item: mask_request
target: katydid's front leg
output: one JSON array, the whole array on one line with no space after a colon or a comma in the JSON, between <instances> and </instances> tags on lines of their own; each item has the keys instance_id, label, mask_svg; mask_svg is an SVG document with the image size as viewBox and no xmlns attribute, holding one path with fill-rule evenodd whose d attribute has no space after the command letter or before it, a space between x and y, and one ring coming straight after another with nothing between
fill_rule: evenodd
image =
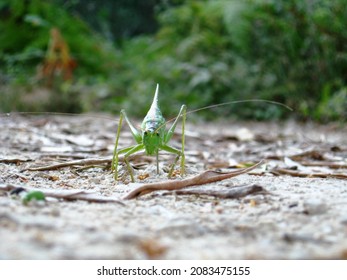
<instances>
[{"instance_id":1,"label":"katydid's front leg","mask_svg":"<svg viewBox=\"0 0 347 280\"><path fill-rule=\"evenodd\" d=\"M130 164L129 161L128 157L133 154L145 148L143 144L138 144L133 146L132 146L128 148L123 149L118 151L118 155L119 154L126 152L124 156L124 160L127 166L127 169L130 176L132 182L135 182L134 176L134 172L133 169Z\"/></svg>"},{"instance_id":2,"label":"katydid's front leg","mask_svg":"<svg viewBox=\"0 0 347 280\"><path fill-rule=\"evenodd\" d=\"M132 124L129 120L126 114L125 110L121 110L120 116L115 143L112 161L111 168L111 169L114 173L114 177L117 182L118 178L118 159L120 154L125 154L124 156L124 160L127 166L128 171L130 175L132 182L134 182L133 170L132 169L129 162L128 157L131 155L144 148L142 142L142 138L141 134ZM122 125L123 119L124 118L131 130L131 132L134 138L137 143L137 145L132 146L118 150L118 144Z\"/></svg>"},{"instance_id":3,"label":"katydid's front leg","mask_svg":"<svg viewBox=\"0 0 347 280\"><path fill-rule=\"evenodd\" d=\"M185 173L185 156L184 152L185 146L185 132L186 110L186 105L182 105L178 115L170 128L166 133L164 140L164 145L160 148L171 153L173 153L177 155L174 162L171 167L169 173L168 177L170 178L171 177L174 170L174 168L179 158L181 158L180 167L180 172L182 177ZM181 150L176 149L172 147L167 144L171 139L173 135L179 119L181 116L182 118L182 131L181 146Z\"/></svg>"}]
</instances>

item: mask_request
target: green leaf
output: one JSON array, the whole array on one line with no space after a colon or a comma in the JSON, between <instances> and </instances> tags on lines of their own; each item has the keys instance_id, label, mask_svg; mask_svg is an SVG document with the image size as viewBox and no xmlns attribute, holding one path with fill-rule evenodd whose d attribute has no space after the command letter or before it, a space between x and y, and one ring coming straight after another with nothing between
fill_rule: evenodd
<instances>
[{"instance_id":1,"label":"green leaf","mask_svg":"<svg viewBox=\"0 0 347 280\"><path fill-rule=\"evenodd\" d=\"M38 201L45 201L45 196L43 192L39 191L30 191L24 196L22 200L23 204L27 204L31 201L35 200Z\"/></svg>"}]
</instances>

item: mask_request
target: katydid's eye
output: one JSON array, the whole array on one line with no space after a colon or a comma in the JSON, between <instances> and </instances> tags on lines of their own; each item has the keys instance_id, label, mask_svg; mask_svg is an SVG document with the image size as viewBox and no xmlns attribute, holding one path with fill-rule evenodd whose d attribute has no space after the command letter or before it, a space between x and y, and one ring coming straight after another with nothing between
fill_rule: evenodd
<instances>
[{"instance_id":1,"label":"katydid's eye","mask_svg":"<svg viewBox=\"0 0 347 280\"><path fill-rule=\"evenodd\" d=\"M147 135L149 133L146 131L145 130L144 135Z\"/></svg>"},{"instance_id":2,"label":"katydid's eye","mask_svg":"<svg viewBox=\"0 0 347 280\"><path fill-rule=\"evenodd\" d=\"M159 137L159 133L157 131L156 135Z\"/></svg>"}]
</instances>

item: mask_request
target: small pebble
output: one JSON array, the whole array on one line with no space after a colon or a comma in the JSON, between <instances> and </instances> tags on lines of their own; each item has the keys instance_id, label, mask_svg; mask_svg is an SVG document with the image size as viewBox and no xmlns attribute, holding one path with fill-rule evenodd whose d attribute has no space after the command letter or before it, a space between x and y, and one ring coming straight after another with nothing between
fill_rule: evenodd
<instances>
[{"instance_id":1,"label":"small pebble","mask_svg":"<svg viewBox=\"0 0 347 280\"><path fill-rule=\"evenodd\" d=\"M326 213L328 209L328 207L322 200L318 199L309 199L305 201L304 202L303 206L305 212L310 215L317 215Z\"/></svg>"}]
</instances>

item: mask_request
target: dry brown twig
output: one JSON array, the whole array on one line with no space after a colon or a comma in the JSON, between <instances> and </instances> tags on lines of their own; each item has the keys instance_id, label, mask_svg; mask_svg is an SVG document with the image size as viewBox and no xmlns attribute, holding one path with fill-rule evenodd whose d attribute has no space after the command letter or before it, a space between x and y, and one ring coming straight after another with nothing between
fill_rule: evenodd
<instances>
[{"instance_id":1,"label":"dry brown twig","mask_svg":"<svg viewBox=\"0 0 347 280\"><path fill-rule=\"evenodd\" d=\"M82 200L90 202L107 203L117 203L124 206L125 204L116 197L107 197L99 195L97 193L84 190L65 190L47 189L35 188L24 186L23 188L27 191L39 191L43 193L46 197L50 197L67 200ZM12 191L18 188L20 188L23 186L18 186L11 184L0 184L0 191Z\"/></svg>"},{"instance_id":2,"label":"dry brown twig","mask_svg":"<svg viewBox=\"0 0 347 280\"><path fill-rule=\"evenodd\" d=\"M91 165L106 164L110 164L112 160L109 158L103 158L101 159L88 159L76 160L49 165L45 166L35 167L31 167L23 169L21 170L24 171L39 171L54 170L70 166L80 166Z\"/></svg>"},{"instance_id":3,"label":"dry brown twig","mask_svg":"<svg viewBox=\"0 0 347 280\"><path fill-rule=\"evenodd\" d=\"M192 186L202 185L227 179L246 173L260 166L265 161L261 160L261 161L248 168L243 169L225 173L209 170L205 171L200 174L196 176L178 181L172 181L172 180L161 182L151 183L143 185L128 193L123 199L132 199L137 197L154 191L163 190L176 190Z\"/></svg>"},{"instance_id":4,"label":"dry brown twig","mask_svg":"<svg viewBox=\"0 0 347 280\"><path fill-rule=\"evenodd\" d=\"M347 168L347 164L346 163L336 162L322 161L318 162L304 161L303 161L299 163L304 166L319 167L327 167L333 169L345 169Z\"/></svg>"},{"instance_id":5,"label":"dry brown twig","mask_svg":"<svg viewBox=\"0 0 347 280\"><path fill-rule=\"evenodd\" d=\"M247 185L237 186L230 189L222 190L200 190L202 189L196 190L179 190L174 192L175 194L180 195L204 195L211 196L224 199L234 199L244 197L251 194L263 192L262 193L270 194L261 186L256 184L250 184L252 185Z\"/></svg>"},{"instance_id":6,"label":"dry brown twig","mask_svg":"<svg viewBox=\"0 0 347 280\"><path fill-rule=\"evenodd\" d=\"M271 171L274 175L280 175L278 174L285 175L289 175L294 177L313 178L330 178L343 179L347 179L347 174L329 173L310 173L302 172L294 170L287 169L281 168L276 168Z\"/></svg>"},{"instance_id":7,"label":"dry brown twig","mask_svg":"<svg viewBox=\"0 0 347 280\"><path fill-rule=\"evenodd\" d=\"M73 166L90 166L90 167L104 164L109 165L111 164L112 160L112 158L108 157L110 158L102 158L84 159L68 161L65 162L48 165L35 167L30 167L20 170L23 171L40 171L55 170L66 167ZM139 157L143 157L142 153L138 153L130 156L129 159L133 159ZM119 160L122 161L124 160L124 156L119 156ZM146 158L145 156L145 160L149 160Z\"/></svg>"}]
</instances>

